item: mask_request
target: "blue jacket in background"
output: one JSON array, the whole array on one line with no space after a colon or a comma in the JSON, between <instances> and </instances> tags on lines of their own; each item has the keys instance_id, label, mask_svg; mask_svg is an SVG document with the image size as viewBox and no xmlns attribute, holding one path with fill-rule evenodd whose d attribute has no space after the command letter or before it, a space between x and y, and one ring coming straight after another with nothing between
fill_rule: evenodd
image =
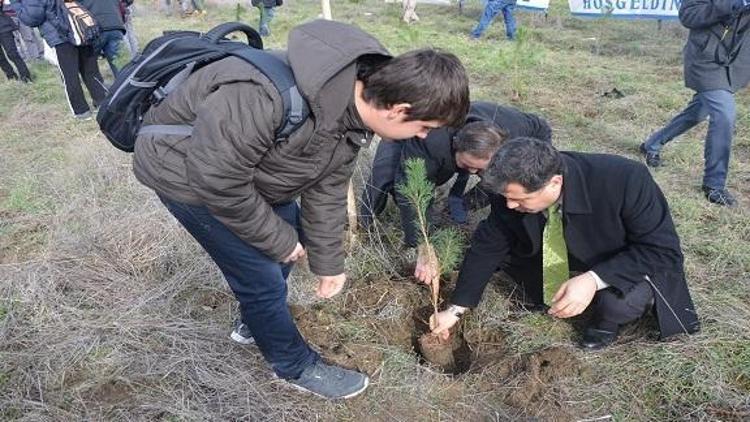
<instances>
[{"instance_id":1,"label":"blue jacket in background","mask_svg":"<svg viewBox=\"0 0 750 422\"><path fill-rule=\"evenodd\" d=\"M57 0L12 0L11 4L16 11L18 19L26 25L32 27L38 27L42 36L50 47L54 47L65 42L70 42L71 32L65 16L60 9L60 6Z\"/></svg>"}]
</instances>

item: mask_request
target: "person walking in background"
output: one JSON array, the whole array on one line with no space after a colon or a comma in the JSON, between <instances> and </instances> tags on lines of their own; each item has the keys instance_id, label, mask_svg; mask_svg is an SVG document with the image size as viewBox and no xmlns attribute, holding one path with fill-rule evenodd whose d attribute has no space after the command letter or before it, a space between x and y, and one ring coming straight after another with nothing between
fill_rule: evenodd
<instances>
[{"instance_id":1,"label":"person walking in background","mask_svg":"<svg viewBox=\"0 0 750 422\"><path fill-rule=\"evenodd\" d=\"M483 13L477 25L471 33L470 38L475 39L479 39L487 28L489 27L496 16L501 12L502 12L504 20L507 39L514 40L516 31L516 22L513 14L516 4L516 0L487 0L487 2Z\"/></svg>"},{"instance_id":2,"label":"person walking in background","mask_svg":"<svg viewBox=\"0 0 750 422\"><path fill-rule=\"evenodd\" d=\"M18 52L13 34L18 28L10 16L6 15L4 11L4 3L0 1L0 67L3 71L9 80L18 79L20 74L20 80L26 83L31 82L31 75L24 61ZM15 65L17 72L17 74L8 60L12 61Z\"/></svg>"},{"instance_id":3,"label":"person walking in background","mask_svg":"<svg viewBox=\"0 0 750 422\"><path fill-rule=\"evenodd\" d=\"M131 60L135 58L139 50L139 46L136 32L133 23L133 17L135 9L134 0L121 0L120 3L125 29L125 35L124 39L126 48L128 49Z\"/></svg>"},{"instance_id":4,"label":"person walking in background","mask_svg":"<svg viewBox=\"0 0 750 422\"><path fill-rule=\"evenodd\" d=\"M750 1L740 0L684 0L680 6L679 17L682 24L690 30L684 50L684 71L685 85L696 92L686 108L676 116L663 128L652 134L639 148L650 168L662 166L661 149L670 141L708 118L709 122L704 149L704 171L702 189L708 201L715 204L732 207L736 205L736 199L726 188L732 141L736 117L736 110L734 93L743 88L750 82L750 50L744 46L750 33L747 29L750 24Z\"/></svg>"},{"instance_id":5,"label":"person walking in background","mask_svg":"<svg viewBox=\"0 0 750 422\"><path fill-rule=\"evenodd\" d=\"M264 37L270 36L270 27L269 25L274 16L275 12L274 8L283 4L283 0L251 0L252 6L258 8L260 14L259 21L259 34Z\"/></svg>"},{"instance_id":6,"label":"person walking in background","mask_svg":"<svg viewBox=\"0 0 750 422\"><path fill-rule=\"evenodd\" d=\"M0 0L3 3L5 15L10 16L11 18L18 28L16 33L17 37L16 46L22 58L27 61L30 60L42 59L44 48L41 39L38 37L33 29L19 21L16 15L16 11L10 3L10 0Z\"/></svg>"},{"instance_id":7,"label":"person walking in background","mask_svg":"<svg viewBox=\"0 0 750 422\"><path fill-rule=\"evenodd\" d=\"M94 109L106 97L106 89L102 82L103 78L98 68L96 54L92 45L75 46L72 42L72 34L67 19L63 14L60 3L56 0L26 0L20 1L14 0L12 3L20 20L30 27L39 27L42 36L49 46L54 49L70 109L76 118L88 120L92 118L91 110L86 100L81 83L82 79L92 98Z\"/></svg>"},{"instance_id":8,"label":"person walking in background","mask_svg":"<svg viewBox=\"0 0 750 422\"><path fill-rule=\"evenodd\" d=\"M77 1L91 13L101 29L101 33L94 47L97 56L101 56L106 59L111 70L112 74L116 76L119 70L116 63L125 32L126 32L120 7L120 0L79 0Z\"/></svg>"}]
</instances>

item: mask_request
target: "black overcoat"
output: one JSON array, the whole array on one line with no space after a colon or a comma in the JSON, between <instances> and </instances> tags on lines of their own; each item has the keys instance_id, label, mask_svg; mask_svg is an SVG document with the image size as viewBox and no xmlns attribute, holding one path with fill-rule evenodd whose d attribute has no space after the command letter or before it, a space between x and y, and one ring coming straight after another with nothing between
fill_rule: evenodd
<instances>
[{"instance_id":1,"label":"black overcoat","mask_svg":"<svg viewBox=\"0 0 750 422\"><path fill-rule=\"evenodd\" d=\"M699 330L699 323L685 280L680 242L674 226L666 199L644 165L621 157L610 155L563 152L563 213L564 231L571 270L576 271L592 270L605 282L620 292L626 293L647 276L654 290L656 313L662 337L684 332L691 333ZM489 279L496 270L514 256L528 261L541 262L542 234L545 221L544 213L528 214L508 209L502 196L497 195L493 200L491 214L478 227L473 236L470 248L463 262L451 302L459 305L471 307L476 306ZM528 274L539 273L538 269L530 269ZM542 283L539 278L530 282Z\"/></svg>"}]
</instances>

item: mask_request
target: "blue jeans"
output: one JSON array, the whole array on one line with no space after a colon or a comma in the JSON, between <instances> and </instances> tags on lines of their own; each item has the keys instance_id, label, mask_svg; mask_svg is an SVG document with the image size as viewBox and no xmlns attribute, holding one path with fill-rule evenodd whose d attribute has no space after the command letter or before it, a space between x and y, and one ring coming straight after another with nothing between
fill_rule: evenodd
<instances>
[{"instance_id":1,"label":"blue jeans","mask_svg":"<svg viewBox=\"0 0 750 422\"><path fill-rule=\"evenodd\" d=\"M498 14L502 12L504 19L507 38L511 40L515 39L516 25L513 13L516 4L516 0L488 0L483 13L477 25L471 33L471 38L479 38L484 32Z\"/></svg>"},{"instance_id":2,"label":"blue jeans","mask_svg":"<svg viewBox=\"0 0 750 422\"><path fill-rule=\"evenodd\" d=\"M704 149L704 157L705 165L704 169L703 186L714 189L724 189L726 184L736 113L734 94L726 90L710 90L696 93L686 108L671 120L665 127L651 135L644 144L647 152L658 153L666 143L702 122L709 116L709 124Z\"/></svg>"},{"instance_id":3,"label":"blue jeans","mask_svg":"<svg viewBox=\"0 0 750 422\"><path fill-rule=\"evenodd\" d=\"M123 33L118 30L110 30L101 32L99 39L97 40L96 51L97 55L105 57L114 76L116 76L119 71L115 64L115 61L118 56L121 43L123 39Z\"/></svg>"},{"instance_id":4,"label":"blue jeans","mask_svg":"<svg viewBox=\"0 0 750 422\"><path fill-rule=\"evenodd\" d=\"M209 213L208 208L180 203L159 195L161 200L170 212L199 243L220 269L239 302L242 320L250 329L257 345L265 358L279 377L286 379L298 378L304 369L318 360L320 356L310 348L299 332L287 305L287 287L286 280L293 266L276 262L262 252L246 243ZM295 201L272 207L275 213L301 233L299 221L299 209Z\"/></svg>"}]
</instances>

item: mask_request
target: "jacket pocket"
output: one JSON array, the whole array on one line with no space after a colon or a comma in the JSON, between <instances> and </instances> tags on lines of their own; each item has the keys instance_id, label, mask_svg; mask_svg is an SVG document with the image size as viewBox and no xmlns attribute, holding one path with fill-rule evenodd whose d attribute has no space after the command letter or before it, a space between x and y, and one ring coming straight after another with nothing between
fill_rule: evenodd
<instances>
[{"instance_id":1,"label":"jacket pocket","mask_svg":"<svg viewBox=\"0 0 750 422\"><path fill-rule=\"evenodd\" d=\"M690 33L688 41L692 44L695 49L694 51L703 53L707 49L710 39L712 35L709 30L704 30L700 31L694 31Z\"/></svg>"}]
</instances>

